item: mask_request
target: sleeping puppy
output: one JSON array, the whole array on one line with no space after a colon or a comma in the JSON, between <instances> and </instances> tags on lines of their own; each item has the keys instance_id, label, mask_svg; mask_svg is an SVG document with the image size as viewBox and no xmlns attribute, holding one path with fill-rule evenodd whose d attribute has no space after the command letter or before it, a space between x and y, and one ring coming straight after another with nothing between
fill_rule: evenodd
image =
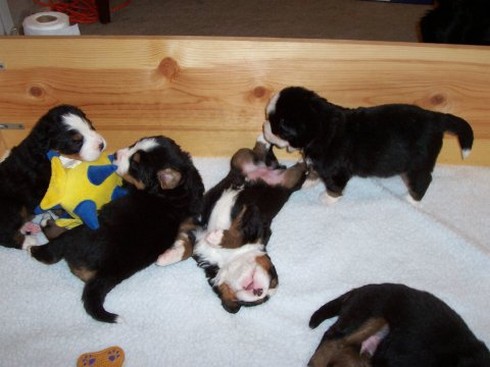
<instances>
[{"instance_id":1,"label":"sleeping puppy","mask_svg":"<svg viewBox=\"0 0 490 367\"><path fill-rule=\"evenodd\" d=\"M349 179L354 176L367 177L371 176L386 177L401 174L405 179L411 199L418 202L422 199L432 179L432 172L443 142L443 135L447 131L457 135L464 159L470 153L473 141L473 130L466 121L453 115L425 110L416 106L403 104L394 104L365 108L361 107L353 109L345 108L332 104L312 91L299 87L287 87L271 98L266 110L267 119L263 127L265 138L274 145L291 150L299 149L326 186L325 203L335 202L341 195Z\"/></svg>"},{"instance_id":2,"label":"sleeping puppy","mask_svg":"<svg viewBox=\"0 0 490 367\"><path fill-rule=\"evenodd\" d=\"M322 344L347 338L372 324L370 331L359 338L356 348L361 355L366 352L372 366L421 367L435 366L454 367L473 366L477 367L490 366L490 352L483 342L477 339L460 316L445 303L430 293L410 288L403 284L371 284L352 290L329 302L316 311L311 318L309 324L313 329L326 319L337 316L337 320L325 333L321 343L314 356L318 358L321 354ZM352 364L356 366L363 364Z\"/></svg>"},{"instance_id":3,"label":"sleeping puppy","mask_svg":"<svg viewBox=\"0 0 490 367\"><path fill-rule=\"evenodd\" d=\"M53 264L64 258L67 262L72 272L85 282L82 298L86 312L96 320L112 323L118 321L118 316L105 310L103 306L106 295L120 282L155 262L160 254L173 245L182 223L198 216L200 212L204 188L201 178L188 153L184 152L173 140L162 136L141 139L130 147L117 151L115 163L118 167L116 172L123 177L127 186L128 194L109 203L102 207L99 218L100 226L96 231L83 225L66 232L46 245L31 248L31 253L34 258L47 264Z\"/></svg>"},{"instance_id":4,"label":"sleeping puppy","mask_svg":"<svg viewBox=\"0 0 490 367\"><path fill-rule=\"evenodd\" d=\"M194 256L199 266L204 269L209 283L220 298L224 309L231 313L237 313L242 306L253 306L265 302L274 292L278 284L277 273L266 251L266 245L271 235L271 222L294 191L298 190L305 179L306 167L305 163L298 163L287 169L280 166L272 152L272 146L260 138L253 149L239 149L231 159L230 170L227 176L205 194L202 218L203 230L197 232Z\"/></svg>"},{"instance_id":5,"label":"sleeping puppy","mask_svg":"<svg viewBox=\"0 0 490 367\"><path fill-rule=\"evenodd\" d=\"M17 146L12 149L10 153L0 165L0 205L2 209L0 213L0 244L7 247L23 249L35 244L33 237L25 236L21 231L23 224L29 220L47 190L51 174L51 165L47 153L51 150L58 152L66 159L73 159L85 161L93 161L98 159L101 153L105 149L106 143L102 136L95 131L92 123L80 109L74 106L66 105L61 105L51 109L43 116L39 120L25 139Z\"/></svg>"}]
</instances>

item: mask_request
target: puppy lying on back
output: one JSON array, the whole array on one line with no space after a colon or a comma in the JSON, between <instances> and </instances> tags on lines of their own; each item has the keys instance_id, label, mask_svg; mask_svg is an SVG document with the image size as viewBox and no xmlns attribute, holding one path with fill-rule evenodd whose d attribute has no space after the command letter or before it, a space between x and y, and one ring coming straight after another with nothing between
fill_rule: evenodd
<instances>
[{"instance_id":1,"label":"puppy lying on back","mask_svg":"<svg viewBox=\"0 0 490 367\"><path fill-rule=\"evenodd\" d=\"M129 194L112 201L101 208L99 219L100 227L94 230L82 225L64 233L46 245L31 248L31 253L34 258L47 264L53 264L64 258L67 262L72 272L85 282L82 298L86 312L97 320L107 322L117 322L118 316L105 310L103 305L106 295L118 284L156 261L160 254L171 248L183 223L192 218L197 218L201 209L204 187L200 176L189 155L185 152L171 139L161 136L142 138L129 148L119 150L116 154L117 173L125 180Z\"/></svg>"},{"instance_id":2,"label":"puppy lying on back","mask_svg":"<svg viewBox=\"0 0 490 367\"><path fill-rule=\"evenodd\" d=\"M473 141L473 130L466 121L454 115L428 111L416 106L404 104L392 104L366 108L362 107L351 109L334 105L314 92L301 87L287 87L272 98L266 109L267 119L263 127L265 137L270 143L289 150L299 149L326 186L325 202L330 203L336 201L341 195L350 178L354 176L366 177L370 176L387 177L395 175L403 175L407 184L411 200L420 201L426 192L432 179L432 172L443 143L443 136L446 131L457 135L464 159L470 153Z\"/></svg>"},{"instance_id":3,"label":"puppy lying on back","mask_svg":"<svg viewBox=\"0 0 490 367\"><path fill-rule=\"evenodd\" d=\"M490 366L490 352L484 343L477 339L460 316L445 303L430 293L413 289L402 284L373 284L354 289L327 303L315 312L310 319L310 327L315 328L326 319L338 316L337 320L325 333L319 346L312 359L312 366L320 366L319 361L333 354L324 353L330 343L341 343L345 341L358 351L358 358L354 364L344 366L365 366L361 362L369 361L372 366L417 367L441 366L448 367L479 367Z\"/></svg>"},{"instance_id":4,"label":"puppy lying on back","mask_svg":"<svg viewBox=\"0 0 490 367\"><path fill-rule=\"evenodd\" d=\"M222 305L228 312L235 313L243 306L251 306L263 303L272 295L278 284L277 273L266 251L266 245L271 235L271 222L294 191L300 188L305 178L306 168L305 163L298 163L288 169L280 167L272 151L272 147L259 137L254 149L241 149L232 156L230 170L227 176L205 194L202 218L203 230L197 232L194 256L199 266L204 269L209 283L221 299Z\"/></svg>"}]
</instances>

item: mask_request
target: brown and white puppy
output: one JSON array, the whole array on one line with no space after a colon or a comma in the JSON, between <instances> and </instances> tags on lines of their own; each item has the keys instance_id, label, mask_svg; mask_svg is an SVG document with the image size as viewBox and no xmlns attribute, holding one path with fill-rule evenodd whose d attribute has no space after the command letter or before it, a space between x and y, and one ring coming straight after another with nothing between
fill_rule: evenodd
<instances>
[{"instance_id":1,"label":"brown and white puppy","mask_svg":"<svg viewBox=\"0 0 490 367\"><path fill-rule=\"evenodd\" d=\"M204 188L201 178L188 153L184 152L173 140L163 136L155 136L141 139L132 146L118 151L115 163L118 167L116 172L121 175L127 184L128 194L116 199L103 206L99 215L100 227L94 230L82 225L64 233L46 245L31 248L31 255L38 260L47 264L52 264L65 259L73 273L85 282L82 298L86 312L96 320L113 323L118 321L118 316L105 310L104 301L107 294L119 283L155 262L160 254L171 248L182 227L182 223L192 218L197 218L200 213Z\"/></svg>"},{"instance_id":2,"label":"brown and white puppy","mask_svg":"<svg viewBox=\"0 0 490 367\"><path fill-rule=\"evenodd\" d=\"M490 366L490 351L482 341L478 340L461 317L445 303L430 293L414 289L401 284L370 284L350 291L329 302L320 308L312 315L309 325L314 328L327 319L337 316L339 317L325 333L318 349L318 360L322 359L322 344L331 342L340 343L357 339L356 350L362 355L365 351L372 366L401 367L427 367L431 366L458 367L477 367Z\"/></svg>"},{"instance_id":3,"label":"brown and white puppy","mask_svg":"<svg viewBox=\"0 0 490 367\"><path fill-rule=\"evenodd\" d=\"M96 161L106 146L104 138L96 132L92 123L82 110L74 106L68 105L61 105L51 109L41 117L24 140L17 146L12 149L10 153L0 164L0 228L0 245L8 247L25 249L30 246L37 244L34 237L26 236L25 232L21 230L25 222L31 219L36 208L45 194L49 184L51 173L51 166L48 151L61 155L62 159L69 160Z\"/></svg>"},{"instance_id":4,"label":"brown and white puppy","mask_svg":"<svg viewBox=\"0 0 490 367\"><path fill-rule=\"evenodd\" d=\"M306 167L305 163L298 163L289 168L280 167L272 151L272 146L259 137L254 149L241 149L232 156L230 170L227 176L205 194L202 218L203 230L196 232L196 243L193 255L199 266L204 269L209 283L221 299L223 308L231 313L237 313L242 306L253 306L265 302L274 292L278 284L278 277L274 266L266 251L266 245L271 235L271 222L294 191L298 190L305 179Z\"/></svg>"},{"instance_id":5,"label":"brown and white puppy","mask_svg":"<svg viewBox=\"0 0 490 367\"><path fill-rule=\"evenodd\" d=\"M301 87L289 87L282 90L271 99L266 109L267 120L263 126L264 136L271 144L290 150L300 150L313 171L317 173L325 185L327 193L323 199L326 203L335 202L341 195L350 178L354 176L367 177L371 176L386 177L402 175L408 186L409 200L420 201L426 192L432 179L432 172L442 145L444 132L449 132L457 135L464 159L470 153L473 141L473 132L471 126L464 120L454 115L426 110L413 105L403 104L391 104L372 107L346 108L331 103L314 92Z\"/></svg>"}]
</instances>

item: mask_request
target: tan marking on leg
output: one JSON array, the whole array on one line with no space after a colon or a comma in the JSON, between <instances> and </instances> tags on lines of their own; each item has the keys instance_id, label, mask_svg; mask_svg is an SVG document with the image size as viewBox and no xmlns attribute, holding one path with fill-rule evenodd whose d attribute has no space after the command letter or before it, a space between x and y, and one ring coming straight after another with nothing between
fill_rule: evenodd
<instances>
[{"instance_id":1,"label":"tan marking on leg","mask_svg":"<svg viewBox=\"0 0 490 367\"><path fill-rule=\"evenodd\" d=\"M306 177L307 166L305 162L302 161L297 163L286 170L284 177L283 184L286 188L291 189L298 185L299 182Z\"/></svg>"},{"instance_id":2,"label":"tan marking on leg","mask_svg":"<svg viewBox=\"0 0 490 367\"><path fill-rule=\"evenodd\" d=\"M85 267L78 267L78 268L71 266L69 266L72 273L83 281L87 282L93 278L96 275L97 271L95 270L90 270Z\"/></svg>"}]
</instances>

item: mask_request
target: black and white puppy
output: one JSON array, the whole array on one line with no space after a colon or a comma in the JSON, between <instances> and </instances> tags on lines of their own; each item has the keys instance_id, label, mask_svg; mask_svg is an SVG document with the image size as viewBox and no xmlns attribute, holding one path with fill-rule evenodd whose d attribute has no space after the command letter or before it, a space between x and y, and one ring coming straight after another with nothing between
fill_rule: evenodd
<instances>
[{"instance_id":1,"label":"black and white puppy","mask_svg":"<svg viewBox=\"0 0 490 367\"><path fill-rule=\"evenodd\" d=\"M194 250L194 258L205 271L209 283L220 298L224 309L231 313L237 313L242 306L253 306L265 302L274 292L278 284L278 277L274 266L266 251L266 245L271 235L271 224L273 219L285 204L292 193L300 188L306 176L306 163L298 163L288 168L280 167L272 151L272 146L260 137L253 149L239 149L232 158L228 175L205 194L202 221L204 229L196 234L196 244Z\"/></svg>"},{"instance_id":2,"label":"black and white puppy","mask_svg":"<svg viewBox=\"0 0 490 367\"><path fill-rule=\"evenodd\" d=\"M23 234L20 230L24 223L30 219L34 210L38 206L48 187L51 174L51 166L47 153L52 150L69 159L88 161L93 161L98 159L101 153L106 147L106 143L102 136L95 131L91 121L87 117L82 110L74 106L66 105L61 105L51 109L43 116L39 120L25 139L17 146L13 148L10 153L0 165L0 227L0 244L7 247L24 249L35 244L32 238Z\"/></svg>"},{"instance_id":3,"label":"black and white puppy","mask_svg":"<svg viewBox=\"0 0 490 367\"><path fill-rule=\"evenodd\" d=\"M341 195L349 179L354 176L367 177L371 176L386 177L397 175L403 175L408 187L410 198L419 202L426 192L432 179L432 172L443 143L443 136L446 131L457 135L464 159L470 153L473 141L473 132L471 127L465 120L453 115L429 111L413 105L401 104L382 105L373 107L345 108L332 104L314 92L301 87L287 87L271 98L266 110L267 119L263 126L265 138L274 145L291 150L299 149L326 186L324 201L328 203L335 202Z\"/></svg>"},{"instance_id":4,"label":"black and white puppy","mask_svg":"<svg viewBox=\"0 0 490 367\"><path fill-rule=\"evenodd\" d=\"M171 139L161 136L142 138L130 147L117 151L115 163L118 167L116 172L127 182L128 194L109 203L102 207L99 218L100 226L98 230L92 230L85 226L80 226L66 232L46 245L31 248L31 255L41 262L52 264L64 258L73 273L86 282L82 297L85 309L90 316L97 320L107 322L117 322L118 316L105 310L103 306L106 295L119 283L155 262L160 254L171 248L178 234L181 224L191 218L197 219L201 209L204 187L200 175L194 165L189 154L185 152Z\"/></svg>"},{"instance_id":5,"label":"black and white puppy","mask_svg":"<svg viewBox=\"0 0 490 367\"><path fill-rule=\"evenodd\" d=\"M309 325L314 328L327 319L338 316L334 324L326 331L320 344L311 361L311 366L319 366L318 362L325 356L325 346L334 341L348 338L355 333L359 335L359 329L371 332L362 336L355 346L358 354L369 358L370 366L419 367L439 366L450 367L477 367L490 366L490 351L482 341L478 340L461 317L444 302L428 292L413 289L401 284L383 284L372 284L354 289L325 304L312 315Z\"/></svg>"}]
</instances>

